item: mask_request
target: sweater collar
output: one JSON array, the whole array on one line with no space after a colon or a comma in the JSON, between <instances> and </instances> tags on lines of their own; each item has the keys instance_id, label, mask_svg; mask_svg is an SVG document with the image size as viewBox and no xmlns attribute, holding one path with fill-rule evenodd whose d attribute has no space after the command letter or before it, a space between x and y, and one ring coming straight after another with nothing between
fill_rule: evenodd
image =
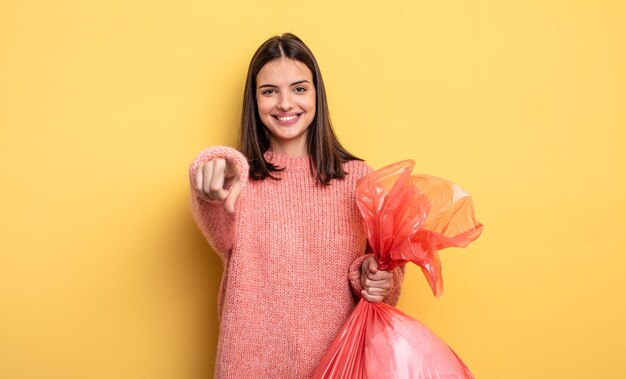
<instances>
[{"instance_id":1,"label":"sweater collar","mask_svg":"<svg viewBox=\"0 0 626 379\"><path fill-rule=\"evenodd\" d=\"M271 151L266 151L264 154L264 158L269 162L280 168L284 168L289 171L294 170L298 171L305 170L309 170L309 155L299 156L292 156Z\"/></svg>"}]
</instances>

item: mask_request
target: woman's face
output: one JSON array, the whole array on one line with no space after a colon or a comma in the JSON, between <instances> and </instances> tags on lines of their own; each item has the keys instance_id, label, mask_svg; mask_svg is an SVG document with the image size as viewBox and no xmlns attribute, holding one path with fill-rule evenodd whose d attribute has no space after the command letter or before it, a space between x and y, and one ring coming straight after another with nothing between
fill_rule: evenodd
<instances>
[{"instance_id":1,"label":"woman's face","mask_svg":"<svg viewBox=\"0 0 626 379\"><path fill-rule=\"evenodd\" d=\"M280 58L270 61L261 68L256 78L256 99L260 118L270 134L271 149L275 152L291 155L307 155L306 139L308 128L314 118L316 110L316 93L311 72L306 65L298 61L286 58Z\"/></svg>"}]
</instances>

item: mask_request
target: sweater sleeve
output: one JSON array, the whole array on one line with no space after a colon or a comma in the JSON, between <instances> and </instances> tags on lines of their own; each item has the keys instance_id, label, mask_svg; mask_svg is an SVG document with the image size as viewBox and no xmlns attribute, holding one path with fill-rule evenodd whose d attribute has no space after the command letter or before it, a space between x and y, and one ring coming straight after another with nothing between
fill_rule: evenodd
<instances>
[{"instance_id":1,"label":"sweater sleeve","mask_svg":"<svg viewBox=\"0 0 626 379\"><path fill-rule=\"evenodd\" d=\"M363 288L361 284L361 268L363 261L373 254L366 254L357 258L350 267L348 275L350 284L353 292L357 299L363 298L361 292ZM392 269L392 282L393 280L392 288L387 296L382 301L388 304L394 306L398 303L404 272L404 265Z\"/></svg>"},{"instance_id":2,"label":"sweater sleeve","mask_svg":"<svg viewBox=\"0 0 626 379\"><path fill-rule=\"evenodd\" d=\"M198 227L214 250L223 257L229 255L234 242L236 219L240 209L236 205L234 214L230 214L225 210L223 201L213 201L202 199L195 188L195 180L196 168L201 164L215 158L229 158L236 162L241 172L240 178L242 186L242 191L238 200L238 204L244 193L248 178L249 166L245 157L238 151L230 147L222 146L218 146L205 149L194 159L189 168L189 175L191 194L191 209L193 217Z\"/></svg>"}]
</instances>

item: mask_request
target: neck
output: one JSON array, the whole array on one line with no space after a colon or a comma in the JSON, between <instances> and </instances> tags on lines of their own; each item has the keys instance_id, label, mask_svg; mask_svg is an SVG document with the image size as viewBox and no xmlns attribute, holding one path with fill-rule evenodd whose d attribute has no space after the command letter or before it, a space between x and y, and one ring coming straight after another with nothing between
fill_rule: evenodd
<instances>
[{"instance_id":1,"label":"neck","mask_svg":"<svg viewBox=\"0 0 626 379\"><path fill-rule=\"evenodd\" d=\"M308 155L308 152L305 139L297 141L285 142L280 142L273 140L270 141L270 150L276 153L285 155L290 156L304 156Z\"/></svg>"}]
</instances>

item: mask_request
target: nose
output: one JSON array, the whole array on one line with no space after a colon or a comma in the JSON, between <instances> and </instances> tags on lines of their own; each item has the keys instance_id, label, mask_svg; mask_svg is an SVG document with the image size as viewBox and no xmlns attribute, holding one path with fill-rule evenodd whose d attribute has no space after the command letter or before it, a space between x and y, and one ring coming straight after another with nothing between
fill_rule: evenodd
<instances>
[{"instance_id":1,"label":"nose","mask_svg":"<svg viewBox=\"0 0 626 379\"><path fill-rule=\"evenodd\" d=\"M294 105L290 95L292 94L288 93L283 92L280 97L279 102L277 105L278 109L282 111L286 111L291 109L294 108Z\"/></svg>"}]
</instances>

